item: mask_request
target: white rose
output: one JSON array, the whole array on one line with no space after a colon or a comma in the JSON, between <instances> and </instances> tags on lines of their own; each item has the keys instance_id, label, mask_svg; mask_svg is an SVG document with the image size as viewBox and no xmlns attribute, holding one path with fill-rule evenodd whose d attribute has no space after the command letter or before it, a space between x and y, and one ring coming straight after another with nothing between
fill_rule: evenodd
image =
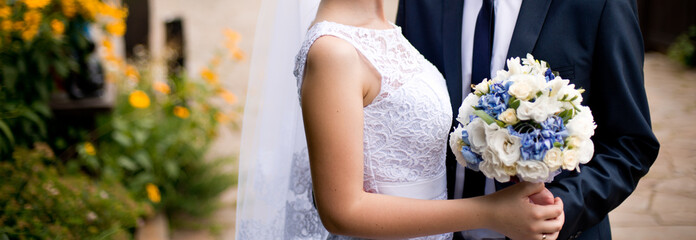
<instances>
[{"instance_id":1,"label":"white rose","mask_svg":"<svg viewBox=\"0 0 696 240\"><path fill-rule=\"evenodd\" d=\"M519 122L519 119L517 118L517 114L515 110L511 108L509 108L506 110L498 116L498 119L503 122L510 125L513 125Z\"/></svg>"},{"instance_id":2,"label":"white rose","mask_svg":"<svg viewBox=\"0 0 696 240\"><path fill-rule=\"evenodd\" d=\"M527 101L531 99L535 96L536 92L533 86L531 86L529 82L515 82L514 84L510 86L509 91L510 95L511 95L518 99Z\"/></svg>"},{"instance_id":3,"label":"white rose","mask_svg":"<svg viewBox=\"0 0 696 240\"><path fill-rule=\"evenodd\" d=\"M562 95L558 95L559 92L562 88L567 86L569 84L569 80L565 80L559 77L557 77L547 83L546 86L547 89L551 89L550 92L549 96L552 97L556 97L558 96L558 99L562 98Z\"/></svg>"},{"instance_id":4,"label":"white rose","mask_svg":"<svg viewBox=\"0 0 696 240\"><path fill-rule=\"evenodd\" d=\"M546 152L546 153L543 160L544 162L548 167L550 171L555 171L559 169L561 167L562 163L562 152L560 148L554 147Z\"/></svg>"},{"instance_id":5,"label":"white rose","mask_svg":"<svg viewBox=\"0 0 696 240\"><path fill-rule=\"evenodd\" d=\"M530 182L544 182L548 178L550 173L549 169L544 162L533 160L529 160L527 161L521 161L517 162L517 171L518 175L522 180Z\"/></svg>"},{"instance_id":6,"label":"white rose","mask_svg":"<svg viewBox=\"0 0 696 240\"><path fill-rule=\"evenodd\" d=\"M485 176L489 178L493 178L500 182L508 182L510 179L510 175L508 175L504 166L495 155L489 148L482 155L483 160L479 165L480 170Z\"/></svg>"},{"instance_id":7,"label":"white rose","mask_svg":"<svg viewBox=\"0 0 696 240\"><path fill-rule=\"evenodd\" d=\"M566 126L569 134L572 136L577 136L581 138L585 138L589 139L590 137L594 135L594 131L596 127L593 118L590 108L585 106L579 106L580 111L573 118L569 120Z\"/></svg>"},{"instance_id":8,"label":"white rose","mask_svg":"<svg viewBox=\"0 0 696 240\"><path fill-rule=\"evenodd\" d=\"M491 80L494 83L499 83L504 81L509 78L510 75L508 71L502 70L498 70L496 73L495 77Z\"/></svg>"},{"instance_id":9,"label":"white rose","mask_svg":"<svg viewBox=\"0 0 696 240\"><path fill-rule=\"evenodd\" d=\"M521 100L529 100L535 98L537 93L543 90L546 84L545 80L537 76L525 74L518 74L510 77L510 81L515 82L510 86L509 93L513 96Z\"/></svg>"},{"instance_id":10,"label":"white rose","mask_svg":"<svg viewBox=\"0 0 696 240\"><path fill-rule=\"evenodd\" d=\"M574 149L566 149L565 151L564 149L562 156L563 160L562 167L564 170L568 170L571 171L577 168L579 164L578 153L578 151Z\"/></svg>"},{"instance_id":11,"label":"white rose","mask_svg":"<svg viewBox=\"0 0 696 240\"><path fill-rule=\"evenodd\" d=\"M490 82L489 83L488 79L483 79L482 82L481 82L475 86L475 93L482 94L486 94L489 92L489 88Z\"/></svg>"},{"instance_id":12,"label":"white rose","mask_svg":"<svg viewBox=\"0 0 696 240\"><path fill-rule=\"evenodd\" d=\"M464 145L462 138L462 131L465 129L459 125L458 127L454 129L454 131L450 133L450 137L449 142L451 149L455 156L457 161L461 163L466 161L465 160L461 152L461 150Z\"/></svg>"},{"instance_id":13,"label":"white rose","mask_svg":"<svg viewBox=\"0 0 696 240\"><path fill-rule=\"evenodd\" d=\"M581 164L587 164L592 158L594 154L594 145L591 139L587 138L574 137L571 143L573 147L577 152L578 162Z\"/></svg>"},{"instance_id":14,"label":"white rose","mask_svg":"<svg viewBox=\"0 0 696 240\"><path fill-rule=\"evenodd\" d=\"M475 118L474 120L469 123L466 127L467 132L469 136L468 138L472 151L476 153L480 154L487 148L486 135L486 124L483 120L479 118Z\"/></svg>"},{"instance_id":15,"label":"white rose","mask_svg":"<svg viewBox=\"0 0 696 240\"><path fill-rule=\"evenodd\" d=\"M533 55L532 55L528 53L526 56L526 58L522 59L522 63L527 66L529 66L532 74L541 74L543 75L546 71L547 70L545 62L534 59Z\"/></svg>"},{"instance_id":16,"label":"white rose","mask_svg":"<svg viewBox=\"0 0 696 240\"><path fill-rule=\"evenodd\" d=\"M514 57L516 58L511 58L507 60L507 66L509 70L509 73L511 76L517 74L521 74L525 73L524 69L526 69L521 65L520 60L520 58L518 57Z\"/></svg>"},{"instance_id":17,"label":"white rose","mask_svg":"<svg viewBox=\"0 0 696 240\"><path fill-rule=\"evenodd\" d=\"M489 149L490 149L499 162L506 166L514 166L515 162L520 159L520 154L521 140L519 137L511 135L506 128L499 128L498 130L489 132L487 130L487 141Z\"/></svg>"},{"instance_id":18,"label":"white rose","mask_svg":"<svg viewBox=\"0 0 696 240\"><path fill-rule=\"evenodd\" d=\"M480 98L480 97L472 93L470 93L464 100L462 104L459 109L459 112L457 117L457 121L465 125L469 123L469 117L473 112L475 109L474 110L473 106L477 105Z\"/></svg>"},{"instance_id":19,"label":"white rose","mask_svg":"<svg viewBox=\"0 0 696 240\"><path fill-rule=\"evenodd\" d=\"M553 115L561 110L561 103L544 95L541 96L534 101L536 102L521 101L520 105L517 110L517 117L521 120L533 120L538 123L542 122L552 115Z\"/></svg>"}]
</instances>

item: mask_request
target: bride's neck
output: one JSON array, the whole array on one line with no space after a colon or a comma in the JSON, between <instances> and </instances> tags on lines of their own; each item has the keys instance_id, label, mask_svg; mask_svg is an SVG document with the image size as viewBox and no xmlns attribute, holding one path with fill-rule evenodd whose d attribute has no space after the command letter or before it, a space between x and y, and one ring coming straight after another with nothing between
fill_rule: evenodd
<instances>
[{"instance_id":1,"label":"bride's neck","mask_svg":"<svg viewBox=\"0 0 696 240\"><path fill-rule=\"evenodd\" d=\"M390 28L391 26L386 18L384 14L383 0L322 0L317 13L316 21L331 21L343 24L371 28Z\"/></svg>"}]
</instances>

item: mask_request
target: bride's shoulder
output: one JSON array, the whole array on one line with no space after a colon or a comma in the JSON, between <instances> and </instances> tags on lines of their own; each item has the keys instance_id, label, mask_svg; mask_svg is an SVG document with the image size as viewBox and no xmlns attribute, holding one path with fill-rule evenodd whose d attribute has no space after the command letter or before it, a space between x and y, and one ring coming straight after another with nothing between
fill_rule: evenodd
<instances>
[{"instance_id":1,"label":"bride's shoulder","mask_svg":"<svg viewBox=\"0 0 696 240\"><path fill-rule=\"evenodd\" d=\"M307 54L307 70L317 71L335 71L339 70L341 71L348 70L354 67L357 67L360 62L360 57L354 46L350 43L337 37L326 35L316 39L311 46Z\"/></svg>"}]
</instances>

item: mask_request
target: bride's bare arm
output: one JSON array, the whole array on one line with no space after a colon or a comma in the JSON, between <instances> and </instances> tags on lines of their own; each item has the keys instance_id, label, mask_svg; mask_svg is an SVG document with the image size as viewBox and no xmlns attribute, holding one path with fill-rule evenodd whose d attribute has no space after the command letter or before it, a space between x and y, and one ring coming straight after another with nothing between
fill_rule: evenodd
<instances>
[{"instance_id":1,"label":"bride's bare arm","mask_svg":"<svg viewBox=\"0 0 696 240\"><path fill-rule=\"evenodd\" d=\"M527 196L543 190L543 184L519 184L489 196L455 200L421 200L368 193L363 190L363 107L367 92L371 92L372 70L353 46L342 40L331 37L322 37L315 42L309 52L302 89L302 107L308 144L314 191L318 210L323 224L331 233L370 238L397 238L421 236L478 228L494 229L515 239L541 239L541 233L558 232L563 223L560 199L553 205L543 206L531 204Z\"/></svg>"}]
</instances>

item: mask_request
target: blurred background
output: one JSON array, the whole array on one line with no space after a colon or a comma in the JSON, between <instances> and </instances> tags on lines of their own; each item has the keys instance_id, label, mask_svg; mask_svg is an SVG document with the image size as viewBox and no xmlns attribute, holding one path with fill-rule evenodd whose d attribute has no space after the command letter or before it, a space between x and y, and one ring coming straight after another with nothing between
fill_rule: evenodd
<instances>
[{"instance_id":1,"label":"blurred background","mask_svg":"<svg viewBox=\"0 0 696 240\"><path fill-rule=\"evenodd\" d=\"M0 0L0 239L234 239L237 169L241 129L249 76L250 59L261 1L236 0ZM640 20L646 46L645 83L650 103L654 130L662 145L658 160L630 198L610 214L614 239L692 239L696 232L696 131L687 127L696 115L696 2L689 0L638 0ZM398 0L385 0L386 16L394 21Z\"/></svg>"}]
</instances>

